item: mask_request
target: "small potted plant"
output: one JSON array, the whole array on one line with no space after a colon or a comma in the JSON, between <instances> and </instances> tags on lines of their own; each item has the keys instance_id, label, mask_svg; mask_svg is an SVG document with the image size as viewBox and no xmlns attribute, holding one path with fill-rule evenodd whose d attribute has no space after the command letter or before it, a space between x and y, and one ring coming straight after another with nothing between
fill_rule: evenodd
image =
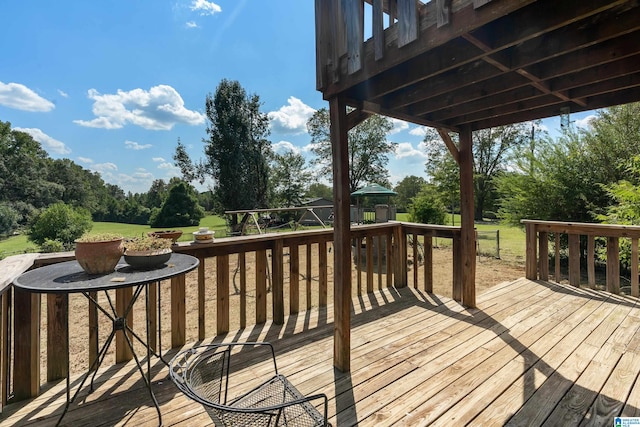
<instances>
[{"instance_id":1,"label":"small potted plant","mask_svg":"<svg viewBox=\"0 0 640 427\"><path fill-rule=\"evenodd\" d=\"M105 274L113 272L123 253L123 236L112 233L86 233L75 241L75 253L76 259L82 268L89 274Z\"/></svg>"},{"instance_id":2,"label":"small potted plant","mask_svg":"<svg viewBox=\"0 0 640 427\"><path fill-rule=\"evenodd\" d=\"M173 241L168 239L152 236L146 236L138 237L131 239L127 239L124 243L124 258L127 263L133 267L144 268L150 268L158 266L165 263L170 259L172 251L171 248Z\"/></svg>"},{"instance_id":3,"label":"small potted plant","mask_svg":"<svg viewBox=\"0 0 640 427\"><path fill-rule=\"evenodd\" d=\"M159 230L157 231L153 231L148 233L149 236L162 238L166 239L170 239L174 243L182 236L183 232L180 230Z\"/></svg>"}]
</instances>

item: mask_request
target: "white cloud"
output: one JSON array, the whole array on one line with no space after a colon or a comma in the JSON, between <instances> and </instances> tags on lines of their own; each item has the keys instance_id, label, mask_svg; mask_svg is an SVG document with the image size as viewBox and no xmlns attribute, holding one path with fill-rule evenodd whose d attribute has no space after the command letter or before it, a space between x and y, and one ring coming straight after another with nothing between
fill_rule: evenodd
<instances>
[{"instance_id":1,"label":"white cloud","mask_svg":"<svg viewBox=\"0 0 640 427\"><path fill-rule=\"evenodd\" d=\"M288 152L292 152L295 154L300 154L300 149L288 141L279 141L278 143L272 144L272 148L274 152L281 155L286 153Z\"/></svg>"},{"instance_id":2,"label":"white cloud","mask_svg":"<svg viewBox=\"0 0 640 427\"><path fill-rule=\"evenodd\" d=\"M407 122L397 119L393 118L391 119L393 126L393 127L389 133L390 135L399 133L409 128L409 124Z\"/></svg>"},{"instance_id":3,"label":"white cloud","mask_svg":"<svg viewBox=\"0 0 640 427\"><path fill-rule=\"evenodd\" d=\"M56 91L60 94L59 95L65 98L67 98L70 96L67 93L59 89Z\"/></svg>"},{"instance_id":4,"label":"white cloud","mask_svg":"<svg viewBox=\"0 0 640 427\"><path fill-rule=\"evenodd\" d=\"M12 129L18 131L27 133L32 136L34 140L38 141L43 147L46 151L58 154L69 154L72 150L62 142L53 138L46 134L41 130L37 128L23 128L17 127Z\"/></svg>"},{"instance_id":5,"label":"white cloud","mask_svg":"<svg viewBox=\"0 0 640 427\"><path fill-rule=\"evenodd\" d=\"M279 110L270 112L268 114L273 130L279 133L286 134L299 134L307 132L306 125L308 120L316 110L305 104L298 98L291 96L288 99L288 105L282 106Z\"/></svg>"},{"instance_id":6,"label":"white cloud","mask_svg":"<svg viewBox=\"0 0 640 427\"><path fill-rule=\"evenodd\" d=\"M221 7L217 4L206 0L193 0L190 7L192 11L198 11L202 15L212 15L216 13L220 13L222 11Z\"/></svg>"},{"instance_id":7,"label":"white cloud","mask_svg":"<svg viewBox=\"0 0 640 427\"><path fill-rule=\"evenodd\" d=\"M402 159L410 163L422 163L427 160L427 156L425 152L418 149L414 148L412 144L408 142L403 142L398 144L396 150L395 159Z\"/></svg>"},{"instance_id":8,"label":"white cloud","mask_svg":"<svg viewBox=\"0 0 640 427\"><path fill-rule=\"evenodd\" d=\"M166 85L159 85L153 87L148 91L139 88L126 92L119 89L116 94L101 94L95 89L88 90L88 97L94 101L92 111L97 118L89 121L81 120L74 120L74 122L82 126L97 128L114 129L119 129L128 124L136 125L151 130L171 130L175 124L199 125L204 123L205 116L199 112L186 109L182 97L173 87Z\"/></svg>"},{"instance_id":9,"label":"white cloud","mask_svg":"<svg viewBox=\"0 0 640 427\"><path fill-rule=\"evenodd\" d=\"M158 169L169 170L179 170L179 168L178 168L171 163L167 162L162 162L164 163L160 163L157 167Z\"/></svg>"},{"instance_id":10,"label":"white cloud","mask_svg":"<svg viewBox=\"0 0 640 427\"><path fill-rule=\"evenodd\" d=\"M162 157L154 157L153 156L152 161L157 162L165 162L165 159Z\"/></svg>"},{"instance_id":11,"label":"white cloud","mask_svg":"<svg viewBox=\"0 0 640 427\"><path fill-rule=\"evenodd\" d=\"M77 157L77 160L81 162L82 163L92 164L93 162L94 161L90 158L82 157Z\"/></svg>"},{"instance_id":12,"label":"white cloud","mask_svg":"<svg viewBox=\"0 0 640 427\"><path fill-rule=\"evenodd\" d=\"M590 122L595 119L596 119L597 115L588 115L581 119L577 119L575 122L575 125L580 128L582 128L589 129L591 126Z\"/></svg>"},{"instance_id":13,"label":"white cloud","mask_svg":"<svg viewBox=\"0 0 640 427\"><path fill-rule=\"evenodd\" d=\"M92 165L92 168L98 172L105 173L118 170L118 168L116 164L109 162L105 162L107 163L101 163Z\"/></svg>"},{"instance_id":14,"label":"white cloud","mask_svg":"<svg viewBox=\"0 0 640 427\"><path fill-rule=\"evenodd\" d=\"M152 147L152 144L145 144L143 145L133 141L125 140L125 145L127 149L138 150L142 150L147 149Z\"/></svg>"},{"instance_id":15,"label":"white cloud","mask_svg":"<svg viewBox=\"0 0 640 427\"><path fill-rule=\"evenodd\" d=\"M43 98L27 87L18 83L8 83L6 84L0 81L0 105L19 110L34 112L47 112L52 110L56 107L53 103Z\"/></svg>"},{"instance_id":16,"label":"white cloud","mask_svg":"<svg viewBox=\"0 0 640 427\"><path fill-rule=\"evenodd\" d=\"M409 134L415 136L423 137L425 136L428 129L428 128L424 126L421 126L413 128L409 131Z\"/></svg>"},{"instance_id":17,"label":"white cloud","mask_svg":"<svg viewBox=\"0 0 640 427\"><path fill-rule=\"evenodd\" d=\"M198 24L197 23L193 21L190 21L185 24L187 28L198 28Z\"/></svg>"}]
</instances>

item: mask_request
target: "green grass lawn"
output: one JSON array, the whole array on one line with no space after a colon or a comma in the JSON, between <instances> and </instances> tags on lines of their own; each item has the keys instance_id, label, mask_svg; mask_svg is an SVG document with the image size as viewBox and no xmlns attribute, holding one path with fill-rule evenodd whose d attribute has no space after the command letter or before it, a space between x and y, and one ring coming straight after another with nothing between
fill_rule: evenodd
<instances>
[{"instance_id":1,"label":"green grass lawn","mask_svg":"<svg viewBox=\"0 0 640 427\"><path fill-rule=\"evenodd\" d=\"M147 225L141 225L117 223L105 222L94 222L91 231L93 233L115 233L123 235L125 237L134 237L144 235L150 231L159 230L158 228L152 228ZM37 252L37 246L28 240L26 235L22 234L20 235L12 236L6 239L0 240L0 259L10 255L27 252ZM209 229L215 231L217 237L222 237L226 236L226 224L225 219L217 216L210 215L202 219L199 226L185 227L174 227L184 232L179 241L189 241L193 240L193 232L198 230L199 227L209 227Z\"/></svg>"},{"instance_id":2,"label":"green grass lawn","mask_svg":"<svg viewBox=\"0 0 640 427\"><path fill-rule=\"evenodd\" d=\"M475 224L478 231L478 246L481 253L489 255L496 253L496 231L499 230L500 244L500 258L510 261L520 261L524 259L525 251L525 234L524 229L500 224L496 222ZM106 232L117 233L127 237L133 237L143 235L152 230L158 230L145 225L140 225L104 222L95 222L91 232L100 233ZM17 235L0 241L0 259L12 254L37 251L37 246L27 240L26 235ZM210 215L201 220L200 227L207 227L216 232L216 237L226 237L226 224L225 219L218 216ZM191 227L176 227L184 232L179 241L189 241L193 239L192 233L198 230L198 226ZM408 213L397 213L397 221L408 221ZM445 246L449 244L448 239L444 239L436 243ZM460 216L455 214L454 219L456 226L460 224ZM451 225L450 217L447 225Z\"/></svg>"}]
</instances>

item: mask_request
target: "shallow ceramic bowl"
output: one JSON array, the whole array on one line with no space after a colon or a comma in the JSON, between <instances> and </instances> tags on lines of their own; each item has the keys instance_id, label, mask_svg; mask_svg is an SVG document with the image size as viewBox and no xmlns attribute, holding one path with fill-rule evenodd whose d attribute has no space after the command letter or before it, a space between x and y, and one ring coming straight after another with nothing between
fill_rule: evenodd
<instances>
[{"instance_id":1,"label":"shallow ceramic bowl","mask_svg":"<svg viewBox=\"0 0 640 427\"><path fill-rule=\"evenodd\" d=\"M125 251L124 258L125 262L133 268L140 269L149 269L156 268L166 263L171 257L172 252L169 248L165 250L147 251Z\"/></svg>"}]
</instances>

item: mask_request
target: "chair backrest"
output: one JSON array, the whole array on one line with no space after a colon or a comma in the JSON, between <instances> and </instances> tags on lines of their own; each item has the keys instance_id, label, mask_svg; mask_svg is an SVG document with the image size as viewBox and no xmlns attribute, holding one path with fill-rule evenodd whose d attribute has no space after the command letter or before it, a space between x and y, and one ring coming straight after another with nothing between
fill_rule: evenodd
<instances>
[{"instance_id":1,"label":"chair backrest","mask_svg":"<svg viewBox=\"0 0 640 427\"><path fill-rule=\"evenodd\" d=\"M182 353L178 360L172 361L171 374L174 381L184 393L189 390L199 397L208 401L221 404L226 404L228 375L230 352L228 347L214 346L196 347Z\"/></svg>"}]
</instances>

